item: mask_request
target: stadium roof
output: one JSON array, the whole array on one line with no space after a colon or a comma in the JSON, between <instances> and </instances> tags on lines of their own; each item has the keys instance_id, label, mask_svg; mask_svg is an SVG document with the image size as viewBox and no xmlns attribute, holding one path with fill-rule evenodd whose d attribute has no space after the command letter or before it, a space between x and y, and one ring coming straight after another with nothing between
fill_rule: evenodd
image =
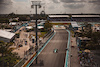
<instances>
[{"instance_id":1,"label":"stadium roof","mask_svg":"<svg viewBox=\"0 0 100 67\"><path fill-rule=\"evenodd\" d=\"M49 17L70 17L67 15L49 15Z\"/></svg>"},{"instance_id":2,"label":"stadium roof","mask_svg":"<svg viewBox=\"0 0 100 67\"><path fill-rule=\"evenodd\" d=\"M14 33L8 32L4 30L0 30L0 37L4 37L5 38L10 39L16 34Z\"/></svg>"},{"instance_id":3,"label":"stadium roof","mask_svg":"<svg viewBox=\"0 0 100 67\"><path fill-rule=\"evenodd\" d=\"M100 17L100 15L72 15L72 17Z\"/></svg>"},{"instance_id":4,"label":"stadium roof","mask_svg":"<svg viewBox=\"0 0 100 67\"><path fill-rule=\"evenodd\" d=\"M71 22L72 27L81 27L76 23L78 22Z\"/></svg>"},{"instance_id":5,"label":"stadium roof","mask_svg":"<svg viewBox=\"0 0 100 67\"><path fill-rule=\"evenodd\" d=\"M100 15L72 15L72 17L100 17ZM69 17L69 15L49 15L49 17Z\"/></svg>"}]
</instances>

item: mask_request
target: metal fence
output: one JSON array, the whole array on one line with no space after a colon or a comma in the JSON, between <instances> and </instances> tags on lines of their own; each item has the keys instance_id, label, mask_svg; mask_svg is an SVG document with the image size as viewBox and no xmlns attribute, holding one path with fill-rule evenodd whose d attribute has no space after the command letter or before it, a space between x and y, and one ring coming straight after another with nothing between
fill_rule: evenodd
<instances>
[{"instance_id":1,"label":"metal fence","mask_svg":"<svg viewBox=\"0 0 100 67\"><path fill-rule=\"evenodd\" d=\"M27 61L36 53L35 48L32 47L26 52L25 53L24 59L23 57L14 67L20 67ZM39 44L38 51L41 49L42 49L42 48L49 39L50 38L53 36L54 32L55 31L49 31L49 33L47 33L47 36L46 34L42 42L42 43Z\"/></svg>"},{"instance_id":2,"label":"metal fence","mask_svg":"<svg viewBox=\"0 0 100 67\"><path fill-rule=\"evenodd\" d=\"M70 31L68 30L66 30L68 33L69 34L68 37L67 49L68 49L66 52L65 66L63 67L70 67L70 55L69 57L70 53Z\"/></svg>"}]
</instances>

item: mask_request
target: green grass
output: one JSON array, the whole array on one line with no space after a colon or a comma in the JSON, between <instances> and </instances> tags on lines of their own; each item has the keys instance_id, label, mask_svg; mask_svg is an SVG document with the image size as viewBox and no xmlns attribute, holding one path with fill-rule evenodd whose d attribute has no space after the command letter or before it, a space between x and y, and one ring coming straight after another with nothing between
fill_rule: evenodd
<instances>
[{"instance_id":1,"label":"green grass","mask_svg":"<svg viewBox=\"0 0 100 67\"><path fill-rule=\"evenodd\" d=\"M41 32L41 36L40 34L39 37L43 37L47 32Z\"/></svg>"},{"instance_id":2,"label":"green grass","mask_svg":"<svg viewBox=\"0 0 100 67\"><path fill-rule=\"evenodd\" d=\"M74 31L71 30L71 33L74 34Z\"/></svg>"},{"instance_id":3,"label":"green grass","mask_svg":"<svg viewBox=\"0 0 100 67\"><path fill-rule=\"evenodd\" d=\"M50 23L53 25L70 25L70 23Z\"/></svg>"}]
</instances>

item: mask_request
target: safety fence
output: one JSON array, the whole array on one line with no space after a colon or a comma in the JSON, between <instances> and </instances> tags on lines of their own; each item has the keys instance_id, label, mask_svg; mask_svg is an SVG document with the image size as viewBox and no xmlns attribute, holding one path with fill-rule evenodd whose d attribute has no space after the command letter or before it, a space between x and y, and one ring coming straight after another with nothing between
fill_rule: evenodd
<instances>
[{"instance_id":1,"label":"safety fence","mask_svg":"<svg viewBox=\"0 0 100 67\"><path fill-rule=\"evenodd\" d=\"M63 67L70 67L70 31L69 30L65 30L68 32L68 39L67 48L65 61L65 66Z\"/></svg>"},{"instance_id":2,"label":"safety fence","mask_svg":"<svg viewBox=\"0 0 100 67\"><path fill-rule=\"evenodd\" d=\"M29 67L36 58L45 47L48 43L53 37L55 33L54 31L52 32L48 35L44 41L44 44L37 50L37 54L32 56L29 60L30 61L28 61L22 66L25 67Z\"/></svg>"},{"instance_id":3,"label":"safety fence","mask_svg":"<svg viewBox=\"0 0 100 67\"><path fill-rule=\"evenodd\" d=\"M29 63L27 62L31 62L30 61L36 54L36 52L35 48L31 47L26 53L24 57L25 58L23 58L13 67L23 67L21 66L26 67L24 66L22 65L27 65ZM43 49L45 46L47 45L45 45L48 41L54 34L54 30L51 31L47 34L49 35L47 35L43 38L42 43L41 42L38 46L38 50L37 51L40 52L42 48Z\"/></svg>"}]
</instances>

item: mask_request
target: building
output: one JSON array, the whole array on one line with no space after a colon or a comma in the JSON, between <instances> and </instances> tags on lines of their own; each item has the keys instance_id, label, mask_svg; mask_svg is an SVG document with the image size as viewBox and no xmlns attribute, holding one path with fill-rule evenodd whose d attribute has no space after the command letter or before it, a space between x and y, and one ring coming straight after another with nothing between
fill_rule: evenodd
<instances>
[{"instance_id":1,"label":"building","mask_svg":"<svg viewBox=\"0 0 100 67\"><path fill-rule=\"evenodd\" d=\"M65 14L59 14L61 15L54 14L56 15L49 15L50 21L70 21L83 22L100 22L100 15L98 14L71 14L72 17L68 16L70 15L68 14L63 15Z\"/></svg>"},{"instance_id":2,"label":"building","mask_svg":"<svg viewBox=\"0 0 100 67\"><path fill-rule=\"evenodd\" d=\"M17 22L10 22L9 25L14 26L18 25L17 24Z\"/></svg>"},{"instance_id":3,"label":"building","mask_svg":"<svg viewBox=\"0 0 100 67\"><path fill-rule=\"evenodd\" d=\"M77 31L80 26L76 23L78 22L73 21L73 23L72 21L70 26L69 24L69 29L73 30L75 33L76 29Z\"/></svg>"},{"instance_id":4,"label":"building","mask_svg":"<svg viewBox=\"0 0 100 67\"><path fill-rule=\"evenodd\" d=\"M94 24L92 28L93 30L93 32L95 32L99 31L100 33L100 24Z\"/></svg>"},{"instance_id":5,"label":"building","mask_svg":"<svg viewBox=\"0 0 100 67\"><path fill-rule=\"evenodd\" d=\"M19 19L19 17L15 18L13 18L9 19L9 22L16 20L17 22Z\"/></svg>"},{"instance_id":6,"label":"building","mask_svg":"<svg viewBox=\"0 0 100 67\"><path fill-rule=\"evenodd\" d=\"M91 40L91 38L85 37L78 37L76 38L77 42L76 40L78 46L85 45L86 45L87 42Z\"/></svg>"},{"instance_id":7,"label":"building","mask_svg":"<svg viewBox=\"0 0 100 67\"><path fill-rule=\"evenodd\" d=\"M15 33L8 32L4 30L0 30L0 41L9 42L13 40L15 36Z\"/></svg>"}]
</instances>

